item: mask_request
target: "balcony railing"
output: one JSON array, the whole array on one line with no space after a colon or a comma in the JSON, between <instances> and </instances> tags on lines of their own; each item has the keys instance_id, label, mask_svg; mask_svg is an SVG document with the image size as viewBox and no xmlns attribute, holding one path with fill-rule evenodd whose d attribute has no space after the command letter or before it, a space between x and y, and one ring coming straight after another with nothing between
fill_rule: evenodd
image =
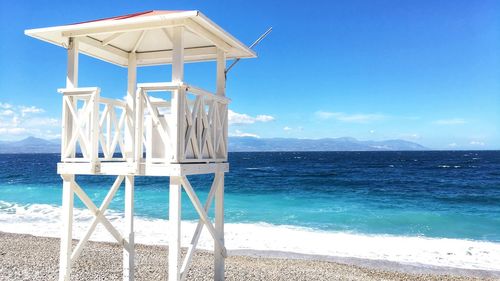
<instances>
[{"instance_id":1,"label":"balcony railing","mask_svg":"<svg viewBox=\"0 0 500 281\"><path fill-rule=\"evenodd\" d=\"M61 147L61 162L83 162L96 163L110 161L132 161L136 163L167 163L220 162L227 161L227 108L229 99L186 84L163 83L138 84L134 110L134 116L127 116L127 102L100 97L100 89L95 87L89 88L62 89L58 91L63 94L63 127Z\"/></svg>"},{"instance_id":2,"label":"balcony railing","mask_svg":"<svg viewBox=\"0 0 500 281\"><path fill-rule=\"evenodd\" d=\"M143 141L146 154L146 163L163 163L172 162L176 163L199 162L218 162L227 161L227 107L230 100L196 87L184 84L164 83L146 83L138 85L137 96L141 99L136 104L136 124L140 124L136 129L136 134L143 136ZM139 157L143 155L143 146L136 143L136 155Z\"/></svg>"},{"instance_id":3,"label":"balcony railing","mask_svg":"<svg viewBox=\"0 0 500 281\"><path fill-rule=\"evenodd\" d=\"M60 89L59 92L63 94L63 126L61 148L61 162L90 162L95 163L101 161L120 161L125 160L124 154L125 150L124 141L124 125L126 117L126 106L125 102L118 100L114 100L100 97L100 89L95 87L90 88Z\"/></svg>"}]
</instances>

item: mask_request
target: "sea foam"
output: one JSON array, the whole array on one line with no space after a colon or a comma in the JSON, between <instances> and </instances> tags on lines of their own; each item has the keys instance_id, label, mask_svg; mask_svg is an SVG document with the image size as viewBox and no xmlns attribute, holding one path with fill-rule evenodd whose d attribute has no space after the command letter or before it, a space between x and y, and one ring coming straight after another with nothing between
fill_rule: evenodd
<instances>
[{"instance_id":1,"label":"sea foam","mask_svg":"<svg viewBox=\"0 0 500 281\"><path fill-rule=\"evenodd\" d=\"M380 235L369 235L353 233L321 231L306 228L290 226L280 226L263 223L225 223L225 240L228 250L248 250L279 251L295 253L340 257L348 257L391 261L415 265L424 265L454 267L467 269L500 270L500 243L455 239L415 237ZM29 234L40 236L58 237L60 233L60 207L41 204L35 204L24 206L0 201L0 231ZM168 220L135 217L136 242L144 244L167 245L168 239ZM74 236L77 240L83 236L93 217L88 210L74 209ZM182 245L188 245L197 223L196 221L183 221L182 226ZM99 224L91 239L95 241L113 241L113 237ZM123 213L108 211L105 216L120 230L124 224ZM213 245L208 232L204 229L199 242L199 248L212 251Z\"/></svg>"}]
</instances>

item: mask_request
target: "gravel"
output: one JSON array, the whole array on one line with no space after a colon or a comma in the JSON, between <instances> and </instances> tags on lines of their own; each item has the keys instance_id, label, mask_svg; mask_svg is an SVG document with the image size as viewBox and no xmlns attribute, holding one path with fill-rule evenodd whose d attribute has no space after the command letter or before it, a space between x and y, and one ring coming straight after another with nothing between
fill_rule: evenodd
<instances>
[{"instance_id":1,"label":"gravel","mask_svg":"<svg viewBox=\"0 0 500 281\"><path fill-rule=\"evenodd\" d=\"M231 255L226 260L226 280L285 280L289 281L300 280L458 280L500 280L494 276L483 275L479 277L450 275L454 273L440 274L418 273L404 272L328 261L284 258L276 258L236 255ZM58 280L58 265L59 239L53 238L37 237L29 235L4 233L0 232L0 280ZM122 280L122 255L121 248L114 243L89 242L84 249L81 256L73 266L71 280ZM135 274L136 280L167 280L167 247L162 246L136 245L136 265ZM198 251L194 257L193 261L187 280L213 280L213 258L210 252Z\"/></svg>"}]
</instances>

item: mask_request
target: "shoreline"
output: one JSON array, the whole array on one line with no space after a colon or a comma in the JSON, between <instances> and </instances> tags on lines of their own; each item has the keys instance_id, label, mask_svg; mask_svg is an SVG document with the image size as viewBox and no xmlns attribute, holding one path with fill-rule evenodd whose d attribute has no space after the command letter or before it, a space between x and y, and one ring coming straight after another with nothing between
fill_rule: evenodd
<instances>
[{"instance_id":1,"label":"shoreline","mask_svg":"<svg viewBox=\"0 0 500 281\"><path fill-rule=\"evenodd\" d=\"M251 250L230 250L226 265L226 280L381 280L500 280L500 272L493 271L460 269L456 268L410 265L387 261L300 254L286 252ZM15 280L22 280L28 277L38 280L57 280L59 242L59 238L44 237L22 234L0 232L0 279ZM116 243L89 241L88 245L84 250L73 271L75 280L95 280L101 278L108 280L121 280L121 249ZM136 244L137 258L136 274L137 280L164 280L166 273L167 263L167 246ZM213 263L211 251L200 250L196 253L188 280L211 280Z\"/></svg>"},{"instance_id":2,"label":"shoreline","mask_svg":"<svg viewBox=\"0 0 500 281\"><path fill-rule=\"evenodd\" d=\"M395 264L416 265L420 268L422 264L429 268L437 267L460 268L468 270L500 271L500 266L495 261L500 259L500 243L496 242L443 238L418 237L414 236L375 235L354 233L321 231L302 227L286 225L275 225L267 223L225 223L225 242L229 251L248 251L281 252L322 257L339 257L335 260L349 259L374 261L378 260L389 261ZM58 238L60 234L60 207L46 204L32 204L28 206L13 204L7 206L6 212L0 212L0 231L15 233ZM137 244L152 245L167 245L168 220L135 216L136 231L135 240ZM74 208L73 239L79 239L85 233L93 215L84 209ZM182 225L181 245L188 245L198 221L183 220ZM111 242L115 239L108 233L102 225L98 225L92 237L94 241ZM208 232L203 231L198 244L199 249L213 250L213 242ZM106 213L107 218L116 225L124 225L123 213L111 210Z\"/></svg>"},{"instance_id":3,"label":"shoreline","mask_svg":"<svg viewBox=\"0 0 500 281\"><path fill-rule=\"evenodd\" d=\"M358 266L378 270L396 271L397 272L413 274L452 275L465 277L488 278L495 278L500 280L500 271L462 268L442 266L437 266L425 264L414 264L378 259L370 259L351 257L347 257L320 255L296 253L280 251L250 250L229 250L228 254L260 258L279 258L286 259L307 260L332 262L341 264Z\"/></svg>"}]
</instances>

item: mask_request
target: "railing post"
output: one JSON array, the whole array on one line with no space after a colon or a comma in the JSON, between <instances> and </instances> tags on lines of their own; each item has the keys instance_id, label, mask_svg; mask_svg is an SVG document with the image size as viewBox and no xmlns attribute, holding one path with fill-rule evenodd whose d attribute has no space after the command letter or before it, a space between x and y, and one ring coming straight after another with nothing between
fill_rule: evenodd
<instances>
[{"instance_id":1,"label":"railing post","mask_svg":"<svg viewBox=\"0 0 500 281\"><path fill-rule=\"evenodd\" d=\"M137 88L135 95L135 116L134 149L134 154L135 168L139 171L143 155L143 146L142 142L143 136L144 114L143 88Z\"/></svg>"},{"instance_id":2,"label":"railing post","mask_svg":"<svg viewBox=\"0 0 500 281\"><path fill-rule=\"evenodd\" d=\"M140 159L134 159L135 155L135 130L138 125L135 123L137 122L135 112L137 108L136 104L139 97L136 97L137 70L136 52L129 53L128 68L127 86L126 107L126 114L124 142L125 142L125 150L122 154L129 162L138 161Z\"/></svg>"},{"instance_id":3,"label":"railing post","mask_svg":"<svg viewBox=\"0 0 500 281\"><path fill-rule=\"evenodd\" d=\"M94 172L99 161L99 136L100 132L99 115L99 107L100 89L96 89L95 93L92 93L88 105L92 107L91 111L90 120L90 143L91 147L89 149L90 157L90 161Z\"/></svg>"},{"instance_id":4,"label":"railing post","mask_svg":"<svg viewBox=\"0 0 500 281\"><path fill-rule=\"evenodd\" d=\"M173 157L172 162L178 163L184 161L184 151L185 117L185 89L181 85L178 89L172 92L171 108L172 112L172 122L171 135L173 147ZM173 48L172 71L172 82L182 85L184 78L184 51L183 40L184 26L174 27L173 34Z\"/></svg>"},{"instance_id":5,"label":"railing post","mask_svg":"<svg viewBox=\"0 0 500 281\"><path fill-rule=\"evenodd\" d=\"M68 42L67 57L67 69L66 88L78 88L78 51L79 47L78 40L70 37ZM71 138L74 126L74 121L72 116L68 108L69 104L75 104L73 97L63 95L62 114L62 121L61 144L61 161L65 160L64 159L64 153ZM69 157L75 157L75 149ZM68 99L68 104L64 103L64 99Z\"/></svg>"},{"instance_id":6,"label":"railing post","mask_svg":"<svg viewBox=\"0 0 500 281\"><path fill-rule=\"evenodd\" d=\"M226 95L226 76L225 72L226 64L226 53L222 49L218 48L217 51L217 79L216 83L217 87L217 95L225 97ZM228 148L228 119L227 121L228 104L216 104L218 107L219 117L222 123L221 134L222 132L222 137L221 141L224 143L225 150L221 152L225 155L220 155L225 159L227 159ZM217 159L221 156L217 155Z\"/></svg>"}]
</instances>

